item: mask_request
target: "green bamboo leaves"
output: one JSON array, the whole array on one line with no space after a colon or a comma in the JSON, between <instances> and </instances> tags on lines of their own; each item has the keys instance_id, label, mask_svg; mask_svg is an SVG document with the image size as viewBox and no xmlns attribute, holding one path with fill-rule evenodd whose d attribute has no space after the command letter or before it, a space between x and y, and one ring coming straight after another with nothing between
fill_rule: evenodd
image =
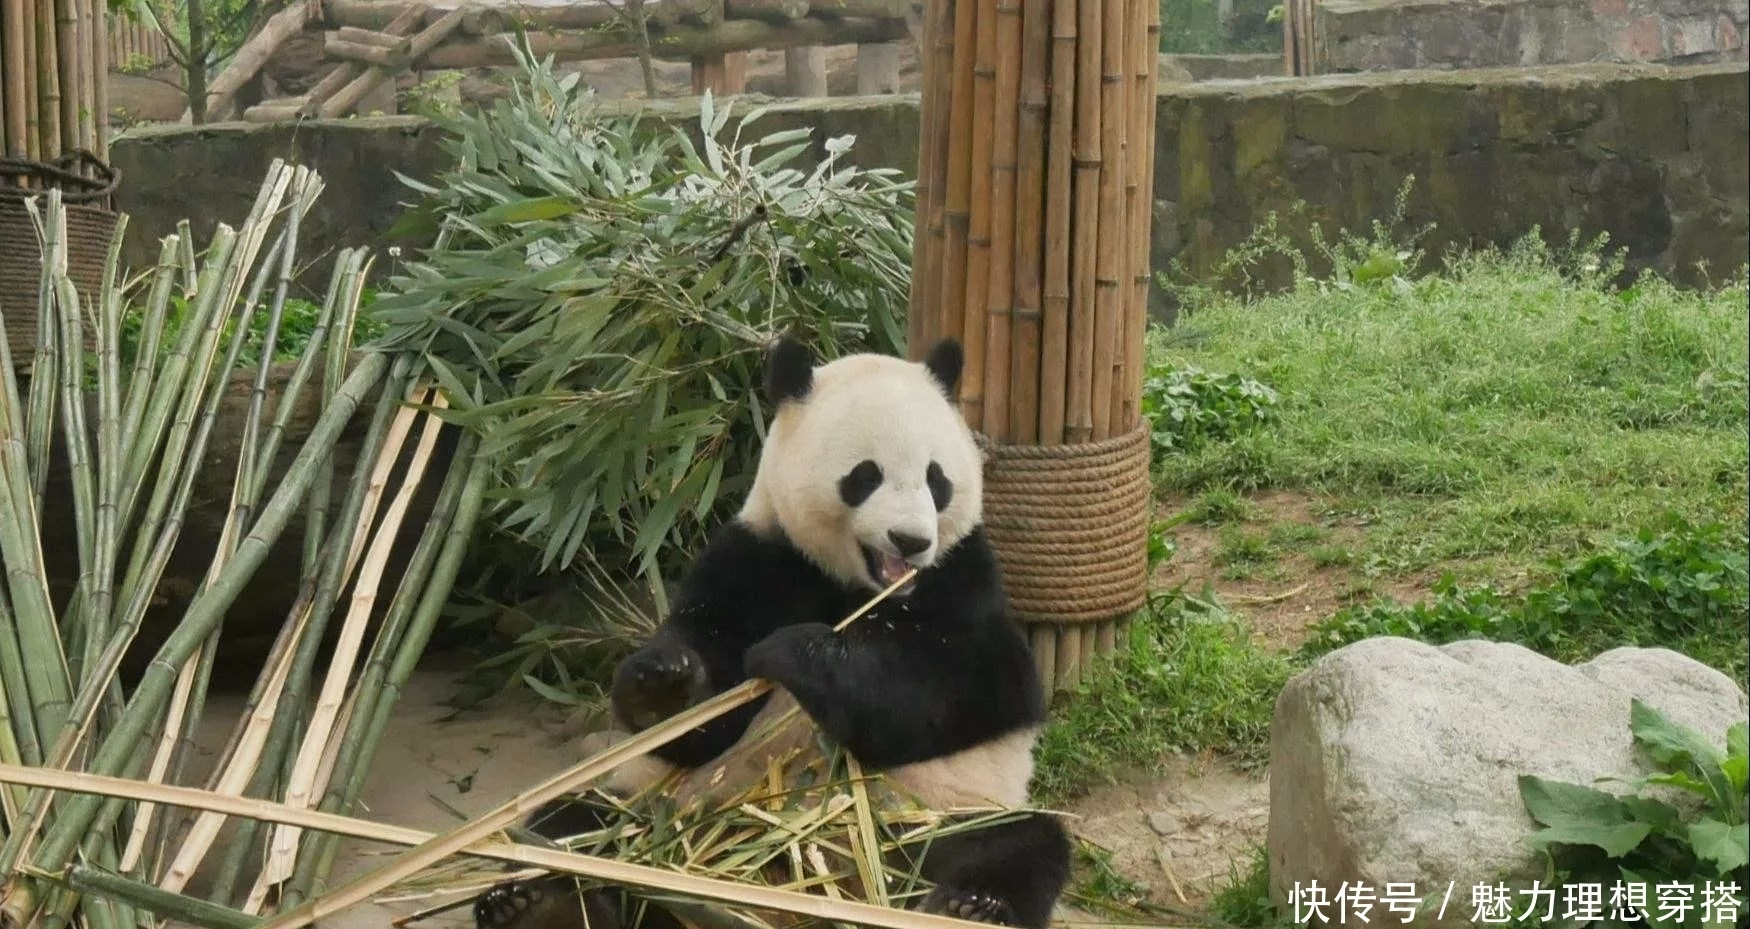
<instances>
[{"instance_id":1,"label":"green bamboo leaves","mask_svg":"<svg viewBox=\"0 0 1750 929\"><path fill-rule=\"evenodd\" d=\"M901 351L911 252L911 185L890 171L857 169L846 162L847 139L831 140L814 168L800 162L816 144L804 128L743 143L756 112L726 141L729 110L705 101L697 143L686 131L607 112L570 76L526 56L510 95L493 109L446 120L455 168L428 184L406 180L425 199L409 221L436 233L436 245L400 267L372 311L388 328L385 345L423 353L455 406L448 418L478 435L498 471L488 513L497 524L537 546L544 568L572 564L584 550L605 565L629 559L644 572L670 567L699 541L712 516L750 480L762 414L756 397L760 354L774 332L794 329L832 355L849 350Z\"/></svg>"}]
</instances>

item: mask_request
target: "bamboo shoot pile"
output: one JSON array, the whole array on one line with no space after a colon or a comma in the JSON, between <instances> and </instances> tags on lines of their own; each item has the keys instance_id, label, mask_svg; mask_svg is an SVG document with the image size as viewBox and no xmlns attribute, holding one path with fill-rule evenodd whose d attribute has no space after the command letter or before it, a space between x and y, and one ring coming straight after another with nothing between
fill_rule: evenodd
<instances>
[{"instance_id":1,"label":"bamboo shoot pile","mask_svg":"<svg viewBox=\"0 0 1750 929\"><path fill-rule=\"evenodd\" d=\"M942 336L960 337L967 352L960 404L969 424L988 441L985 513L1017 612L1032 625L1034 649L1045 680L1071 685L1091 659L1114 649L1125 619L1146 597L1148 442L1140 411L1153 175L1154 103L1160 10L1153 0L944 0L931 6L924 20L923 128L918 181L917 242L908 342L915 355Z\"/></svg>"},{"instance_id":2,"label":"bamboo shoot pile","mask_svg":"<svg viewBox=\"0 0 1750 929\"><path fill-rule=\"evenodd\" d=\"M298 810L346 810L355 801L394 700L420 654L448 594L480 508L487 471L465 435L446 468L433 466L442 399L411 377L413 359L349 351L368 260L362 249L341 254L316 326L270 416L266 388L303 224L323 186L314 172L275 161L242 227L220 224L203 248L191 239L187 221L161 243L159 262L138 288L124 286L117 266L125 216L112 241L101 289L82 293L67 273L66 210L57 190L28 205L42 235L41 336L28 382L19 379L11 353L0 347L0 547L9 571L0 609L0 763L126 778L151 786L174 784L200 717L226 612L276 546L294 514L303 513L302 549L280 554L301 563L302 588L205 787L222 797L272 799ZM213 869L210 902L259 912L270 892L304 893L331 864L331 847L289 828L266 830L245 822L219 851L219 813L193 815L144 803L112 802L40 788L4 790L0 918L7 925L64 925L75 913L94 929L139 925L133 902L82 895L53 881L74 860L173 895L203 865ZM190 603L137 682L124 684L118 673L176 548L232 373L250 334L263 337L221 535ZM48 472L63 460L70 477L78 565L45 564L40 521ZM383 609L384 564L416 490L441 481L431 517ZM371 410L359 461L341 495L332 494L335 446L361 409ZM288 420L305 390L320 397L321 414L306 436L288 434ZM52 594L52 573L78 581L65 599ZM337 642L324 668L318 657L331 625ZM136 341L123 342L124 316L138 321ZM288 466L275 466L282 445L297 449ZM261 876L244 876L243 865L266 860ZM85 350L87 322L95 328L95 351ZM171 313L172 296L186 298L186 310Z\"/></svg>"}]
</instances>

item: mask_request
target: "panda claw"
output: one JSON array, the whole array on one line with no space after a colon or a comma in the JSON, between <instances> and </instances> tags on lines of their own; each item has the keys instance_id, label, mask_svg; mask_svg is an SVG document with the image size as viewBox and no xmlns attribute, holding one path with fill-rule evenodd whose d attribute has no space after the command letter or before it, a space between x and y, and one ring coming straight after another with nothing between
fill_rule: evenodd
<instances>
[{"instance_id":1,"label":"panda claw","mask_svg":"<svg viewBox=\"0 0 1750 929\"><path fill-rule=\"evenodd\" d=\"M1009 904L1000 898L986 894L964 891L938 886L929 893L920 906L922 912L976 922L1008 926L1015 925L1015 915Z\"/></svg>"},{"instance_id":2,"label":"panda claw","mask_svg":"<svg viewBox=\"0 0 1750 929\"><path fill-rule=\"evenodd\" d=\"M549 896L538 884L512 881L495 885L477 899L474 906L476 929L511 929L523 922L529 913L549 901Z\"/></svg>"}]
</instances>

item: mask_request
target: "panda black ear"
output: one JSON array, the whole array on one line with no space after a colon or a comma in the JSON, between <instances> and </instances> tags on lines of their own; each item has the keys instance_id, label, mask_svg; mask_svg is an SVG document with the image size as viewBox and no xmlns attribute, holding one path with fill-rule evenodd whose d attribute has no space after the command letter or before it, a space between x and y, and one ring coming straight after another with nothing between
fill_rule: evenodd
<instances>
[{"instance_id":1,"label":"panda black ear","mask_svg":"<svg viewBox=\"0 0 1750 929\"><path fill-rule=\"evenodd\" d=\"M764 391L768 402L775 406L789 401L802 400L811 390L813 371L813 356L807 346L786 333L767 352L763 381Z\"/></svg>"},{"instance_id":2,"label":"panda black ear","mask_svg":"<svg viewBox=\"0 0 1750 929\"><path fill-rule=\"evenodd\" d=\"M956 394L962 372L964 359L963 350L958 340L951 338L945 338L937 343L930 351L924 360L925 366L942 387L949 397L953 398Z\"/></svg>"}]
</instances>

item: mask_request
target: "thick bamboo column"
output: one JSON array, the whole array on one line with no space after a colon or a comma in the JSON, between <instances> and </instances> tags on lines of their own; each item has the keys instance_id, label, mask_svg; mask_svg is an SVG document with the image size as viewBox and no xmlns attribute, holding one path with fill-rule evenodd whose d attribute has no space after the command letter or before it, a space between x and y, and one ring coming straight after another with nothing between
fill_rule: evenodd
<instances>
[{"instance_id":1,"label":"thick bamboo column","mask_svg":"<svg viewBox=\"0 0 1750 929\"><path fill-rule=\"evenodd\" d=\"M1055 687L1073 686L1093 659L1117 649L1125 620L1147 599L1146 554L1149 498L1147 429L1140 412L1153 173L1154 101L1159 22L1157 0L930 0L923 20L923 94L916 251L909 337L914 358L941 336L959 336L966 352L960 408L987 445L985 517L1016 612L1029 625L1039 669Z\"/></svg>"}]
</instances>

